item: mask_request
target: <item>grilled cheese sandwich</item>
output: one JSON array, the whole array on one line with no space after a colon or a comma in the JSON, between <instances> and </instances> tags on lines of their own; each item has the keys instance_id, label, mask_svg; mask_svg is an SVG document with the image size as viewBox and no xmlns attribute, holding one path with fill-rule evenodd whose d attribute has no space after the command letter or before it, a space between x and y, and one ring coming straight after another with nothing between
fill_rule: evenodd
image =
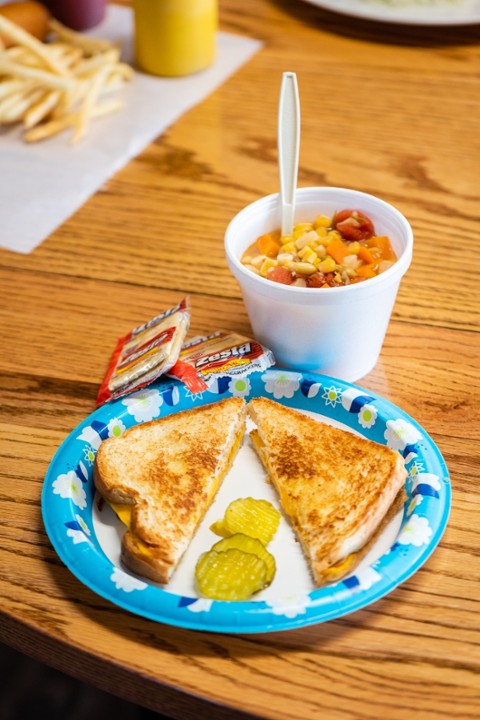
<instances>
[{"instance_id":1,"label":"grilled cheese sandwich","mask_svg":"<svg viewBox=\"0 0 480 720\"><path fill-rule=\"evenodd\" d=\"M99 447L94 466L94 483L99 493L111 506L127 527L122 539L121 558L126 567L136 573L163 584L167 583L178 564L230 467L241 444L245 432L246 402L242 399L233 397L129 428L122 436L105 440Z\"/></svg>"},{"instance_id":2,"label":"grilled cheese sandwich","mask_svg":"<svg viewBox=\"0 0 480 720\"><path fill-rule=\"evenodd\" d=\"M291 409L266 398L261 397L250 400L247 411L257 426L250 434L253 445L279 496L280 502L300 542L317 586L338 580L351 573L386 523L402 505L406 472L401 456L389 448L318 421L296 410Z\"/></svg>"}]
</instances>

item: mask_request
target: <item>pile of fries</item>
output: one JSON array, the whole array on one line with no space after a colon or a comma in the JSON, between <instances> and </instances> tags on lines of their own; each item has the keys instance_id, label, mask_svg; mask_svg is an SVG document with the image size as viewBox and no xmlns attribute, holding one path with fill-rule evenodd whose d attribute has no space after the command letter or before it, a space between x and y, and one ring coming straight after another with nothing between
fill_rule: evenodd
<instances>
[{"instance_id":1,"label":"pile of fries","mask_svg":"<svg viewBox=\"0 0 480 720\"><path fill-rule=\"evenodd\" d=\"M8 48L0 47L0 124L22 123L25 130L23 137L26 142L37 142L72 128L71 143L75 143L85 136L91 120L119 110L123 104L119 99L104 96L120 89L133 77L133 71L130 66L120 61L120 49L109 41L93 39L68 29L53 18L50 22L50 33L47 42L42 42L6 18L0 15L0 34L16 43Z\"/></svg>"}]
</instances>

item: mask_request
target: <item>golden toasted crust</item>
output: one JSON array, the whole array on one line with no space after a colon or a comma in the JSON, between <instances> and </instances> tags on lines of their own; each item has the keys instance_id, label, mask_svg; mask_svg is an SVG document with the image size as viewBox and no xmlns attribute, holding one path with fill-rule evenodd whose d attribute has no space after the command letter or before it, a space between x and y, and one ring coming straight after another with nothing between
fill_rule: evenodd
<instances>
[{"instance_id":1,"label":"golden toasted crust","mask_svg":"<svg viewBox=\"0 0 480 720\"><path fill-rule=\"evenodd\" d=\"M405 482L406 472L401 456L389 448L326 424L266 398L255 398L248 403L248 411L258 428L250 433L253 444L279 495L280 501L301 543L317 586L330 581L329 569L353 555L352 562L346 563L345 574L351 571L360 558L359 552L375 534Z\"/></svg>"},{"instance_id":2,"label":"golden toasted crust","mask_svg":"<svg viewBox=\"0 0 480 720\"><path fill-rule=\"evenodd\" d=\"M101 496L109 503L132 506L131 523L122 540L122 558L127 568L161 583L166 583L187 547L199 523L212 501L232 462L245 431L246 403L238 397L224 400L132 427L119 438L109 438L100 445L94 464L94 483Z\"/></svg>"}]
</instances>

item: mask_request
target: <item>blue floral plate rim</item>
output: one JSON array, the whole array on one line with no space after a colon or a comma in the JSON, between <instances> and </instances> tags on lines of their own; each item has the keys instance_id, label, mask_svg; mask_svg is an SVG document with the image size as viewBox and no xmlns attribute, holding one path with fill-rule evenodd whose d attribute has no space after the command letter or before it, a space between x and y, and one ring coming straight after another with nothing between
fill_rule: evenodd
<instances>
[{"instance_id":1,"label":"blue floral plate rim","mask_svg":"<svg viewBox=\"0 0 480 720\"><path fill-rule=\"evenodd\" d=\"M41 501L43 518L48 537L61 560L79 580L97 594L126 610L154 621L194 630L229 633L261 633L288 630L332 620L361 609L385 596L412 576L428 559L437 546L447 525L451 506L451 491L447 467L439 449L423 428L404 411L371 391L346 381L322 375L284 370L275 367L243 378L227 376L219 379L205 393L193 395L178 381L167 380L98 408L70 433L54 455L45 477ZM299 595L294 592L273 601L223 602L174 593L132 575L107 557L96 536L93 519L95 491L92 476L94 456L103 439L122 432L127 427L201 404L212 403L230 394L250 398L263 395L289 406L319 414L327 421L337 422L375 441L388 445L403 455L408 472L406 485L407 497L400 529L392 544L375 562L337 583Z\"/></svg>"}]
</instances>

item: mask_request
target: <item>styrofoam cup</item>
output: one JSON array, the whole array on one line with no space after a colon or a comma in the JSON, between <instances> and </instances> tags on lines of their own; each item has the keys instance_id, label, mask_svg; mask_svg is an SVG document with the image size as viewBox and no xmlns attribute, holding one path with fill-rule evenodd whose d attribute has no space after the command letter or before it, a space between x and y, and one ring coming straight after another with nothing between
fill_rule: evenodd
<instances>
[{"instance_id":1,"label":"styrofoam cup","mask_svg":"<svg viewBox=\"0 0 480 720\"><path fill-rule=\"evenodd\" d=\"M352 382L364 376L375 366L381 350L401 279L410 265L413 246L413 233L408 221L395 207L377 197L361 192L337 187L314 187L297 189L295 205L295 222L312 222L319 213L329 216L343 209L355 209L363 212L372 219L377 235L387 235L398 258L391 267L379 275L361 282L345 286L324 288L308 288L285 285L268 280L248 270L240 261L242 253L261 235L281 226L279 194L264 197L247 206L232 219L225 232L225 247L228 264L240 287L254 334L257 340L272 350L278 365L293 369L318 372Z\"/></svg>"}]
</instances>

